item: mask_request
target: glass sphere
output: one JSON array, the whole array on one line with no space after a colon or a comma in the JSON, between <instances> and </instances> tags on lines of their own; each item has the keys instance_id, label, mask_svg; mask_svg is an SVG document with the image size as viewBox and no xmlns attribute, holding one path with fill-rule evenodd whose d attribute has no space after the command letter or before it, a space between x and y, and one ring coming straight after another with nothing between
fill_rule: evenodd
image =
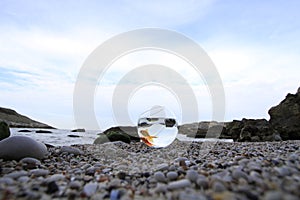
<instances>
[{"instance_id":1,"label":"glass sphere","mask_svg":"<svg viewBox=\"0 0 300 200\"><path fill-rule=\"evenodd\" d=\"M151 147L159 148L161 147L165 147L169 145L176 139L178 131L178 127L177 122L173 113L162 106L155 106L140 115L137 128L139 136L142 142Z\"/></svg>"}]
</instances>

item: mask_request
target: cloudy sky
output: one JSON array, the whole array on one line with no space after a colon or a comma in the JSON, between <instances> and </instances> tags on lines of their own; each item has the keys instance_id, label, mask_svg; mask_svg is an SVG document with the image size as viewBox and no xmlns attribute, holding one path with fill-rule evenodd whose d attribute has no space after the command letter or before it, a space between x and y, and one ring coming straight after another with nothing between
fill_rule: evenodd
<instances>
[{"instance_id":1,"label":"cloudy sky","mask_svg":"<svg viewBox=\"0 0 300 200\"><path fill-rule=\"evenodd\" d=\"M213 61L222 79L226 97L226 110L225 121L244 118L269 118L267 112L270 107L279 103L287 93L295 93L300 85L300 25L299 0L283 1L278 0L270 1L223 1L219 0L151 1L103 1L39 0L1 0L0 8L0 106L14 109L23 114L59 128L76 128L73 111L73 93L78 74L84 62L94 49L110 38L121 33L139 28L152 27L173 30L186 36L198 43L206 52ZM199 114L199 120L211 120L212 107L211 98L204 80L196 74L188 64L174 55L155 51L143 51L129 54L115 61L99 83L95 95L95 112L101 130L115 124L111 103L114 90L120 79L135 67L147 64L162 64L173 69L185 77L197 97ZM182 111L173 93L158 85L154 85L142 88L134 93L128 101L128 111L134 124L140 113L153 105L166 105L173 111L180 122Z\"/></svg>"}]
</instances>

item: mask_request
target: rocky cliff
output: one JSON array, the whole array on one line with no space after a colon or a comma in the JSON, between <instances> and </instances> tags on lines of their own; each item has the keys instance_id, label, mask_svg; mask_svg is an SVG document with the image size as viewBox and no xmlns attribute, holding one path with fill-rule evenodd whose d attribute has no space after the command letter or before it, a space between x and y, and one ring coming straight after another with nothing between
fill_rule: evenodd
<instances>
[{"instance_id":1,"label":"rocky cliff","mask_svg":"<svg viewBox=\"0 0 300 200\"><path fill-rule=\"evenodd\" d=\"M20 114L15 111L11 109L5 108L0 107L0 121L3 121L7 123L10 127L21 128L48 128L52 129L54 128L46 124L39 122L38 122Z\"/></svg>"}]
</instances>

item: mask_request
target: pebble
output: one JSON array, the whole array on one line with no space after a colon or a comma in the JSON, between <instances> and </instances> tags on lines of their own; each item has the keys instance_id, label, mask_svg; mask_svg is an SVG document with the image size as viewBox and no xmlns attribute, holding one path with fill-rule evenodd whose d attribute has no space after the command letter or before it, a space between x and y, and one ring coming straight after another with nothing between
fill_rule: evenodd
<instances>
[{"instance_id":1,"label":"pebble","mask_svg":"<svg viewBox=\"0 0 300 200\"><path fill-rule=\"evenodd\" d=\"M155 189L153 190L157 193L166 193L167 191L167 185L162 183L158 183Z\"/></svg>"},{"instance_id":2,"label":"pebble","mask_svg":"<svg viewBox=\"0 0 300 200\"><path fill-rule=\"evenodd\" d=\"M65 178L65 176L61 174L55 174L45 179L46 184L47 183L54 182L62 180L66 179Z\"/></svg>"},{"instance_id":3,"label":"pebble","mask_svg":"<svg viewBox=\"0 0 300 200\"><path fill-rule=\"evenodd\" d=\"M226 189L227 188L223 185L224 184L218 181L215 181L212 186L213 191L217 193L220 193L225 191Z\"/></svg>"},{"instance_id":4,"label":"pebble","mask_svg":"<svg viewBox=\"0 0 300 200\"><path fill-rule=\"evenodd\" d=\"M232 177L235 179L239 179L242 178L246 180L248 180L248 175L244 172L239 169L235 169L232 173Z\"/></svg>"},{"instance_id":5,"label":"pebble","mask_svg":"<svg viewBox=\"0 0 300 200\"><path fill-rule=\"evenodd\" d=\"M161 171L168 170L169 166L168 164L165 163L157 165L156 170L157 171Z\"/></svg>"},{"instance_id":6,"label":"pebble","mask_svg":"<svg viewBox=\"0 0 300 200\"><path fill-rule=\"evenodd\" d=\"M29 157L27 157L22 159L21 158L20 163L24 164L27 169L33 169L41 165L41 162L37 159Z\"/></svg>"},{"instance_id":7,"label":"pebble","mask_svg":"<svg viewBox=\"0 0 300 200\"><path fill-rule=\"evenodd\" d=\"M199 175L197 171L193 170L188 170L186 174L186 178L190 180L192 182L196 183L197 180Z\"/></svg>"},{"instance_id":8,"label":"pebble","mask_svg":"<svg viewBox=\"0 0 300 200\"><path fill-rule=\"evenodd\" d=\"M207 179L207 178L202 175L203 176L200 175L197 180L196 182L199 187L203 189L208 189L209 183Z\"/></svg>"},{"instance_id":9,"label":"pebble","mask_svg":"<svg viewBox=\"0 0 300 200\"><path fill-rule=\"evenodd\" d=\"M69 184L69 188L77 190L80 189L82 184L78 181L71 181Z\"/></svg>"},{"instance_id":10,"label":"pebble","mask_svg":"<svg viewBox=\"0 0 300 200\"><path fill-rule=\"evenodd\" d=\"M47 176L49 174L49 170L41 169L32 169L34 170L30 170L29 174L31 175L38 176L36 177L41 176Z\"/></svg>"},{"instance_id":11,"label":"pebble","mask_svg":"<svg viewBox=\"0 0 300 200\"><path fill-rule=\"evenodd\" d=\"M8 177L1 177L0 180L0 184L11 185L15 184L14 183L14 180L12 178Z\"/></svg>"},{"instance_id":12,"label":"pebble","mask_svg":"<svg viewBox=\"0 0 300 200\"><path fill-rule=\"evenodd\" d=\"M166 178L163 172L157 171L159 172L155 172L154 174L154 178L155 178L157 182L164 182L162 183L166 182Z\"/></svg>"},{"instance_id":13,"label":"pebble","mask_svg":"<svg viewBox=\"0 0 300 200\"><path fill-rule=\"evenodd\" d=\"M83 189L83 193L88 197L90 197L94 194L96 193L98 186L98 184L96 183L89 183L85 185Z\"/></svg>"},{"instance_id":14,"label":"pebble","mask_svg":"<svg viewBox=\"0 0 300 200\"><path fill-rule=\"evenodd\" d=\"M84 153L82 151L76 148L67 146L63 146L62 148L61 146L61 152L65 152L71 154L77 155L81 155Z\"/></svg>"},{"instance_id":15,"label":"pebble","mask_svg":"<svg viewBox=\"0 0 300 200\"><path fill-rule=\"evenodd\" d=\"M59 191L59 188L55 181L52 181L47 184L47 189L46 193L51 194L56 192Z\"/></svg>"},{"instance_id":16,"label":"pebble","mask_svg":"<svg viewBox=\"0 0 300 200\"><path fill-rule=\"evenodd\" d=\"M173 181L177 179L178 177L178 173L175 171L171 171L167 173L167 178L169 181Z\"/></svg>"},{"instance_id":17,"label":"pebble","mask_svg":"<svg viewBox=\"0 0 300 200\"><path fill-rule=\"evenodd\" d=\"M23 176L27 176L28 174L28 172L23 170L19 171L12 172L10 173L5 175L4 177L8 177L13 179L17 179Z\"/></svg>"},{"instance_id":18,"label":"pebble","mask_svg":"<svg viewBox=\"0 0 300 200\"><path fill-rule=\"evenodd\" d=\"M187 187L190 187L191 186L191 182L190 181L186 179L181 179L183 180L173 181L175 182L170 182L167 187L169 190L175 190Z\"/></svg>"}]
</instances>

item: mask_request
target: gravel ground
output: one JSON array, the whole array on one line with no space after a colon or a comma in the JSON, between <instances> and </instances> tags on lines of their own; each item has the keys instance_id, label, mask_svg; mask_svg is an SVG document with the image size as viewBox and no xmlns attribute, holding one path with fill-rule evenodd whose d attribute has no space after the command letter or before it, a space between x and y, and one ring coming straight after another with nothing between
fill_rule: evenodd
<instances>
[{"instance_id":1,"label":"gravel ground","mask_svg":"<svg viewBox=\"0 0 300 200\"><path fill-rule=\"evenodd\" d=\"M113 200L124 199L177 199L181 200L194 199L208 200L213 199L259 199L274 200L279 199L296 200L300 198L300 141L271 142L257 143L233 143L219 142L215 143L185 142L176 141L167 148L159 149L150 148L141 143L133 143L129 145L124 143L109 143L102 145L77 145L70 147L57 147L49 148L49 155L41 161L31 158L26 158L19 161L6 161L0 160L0 199L109 199Z\"/></svg>"}]
</instances>

